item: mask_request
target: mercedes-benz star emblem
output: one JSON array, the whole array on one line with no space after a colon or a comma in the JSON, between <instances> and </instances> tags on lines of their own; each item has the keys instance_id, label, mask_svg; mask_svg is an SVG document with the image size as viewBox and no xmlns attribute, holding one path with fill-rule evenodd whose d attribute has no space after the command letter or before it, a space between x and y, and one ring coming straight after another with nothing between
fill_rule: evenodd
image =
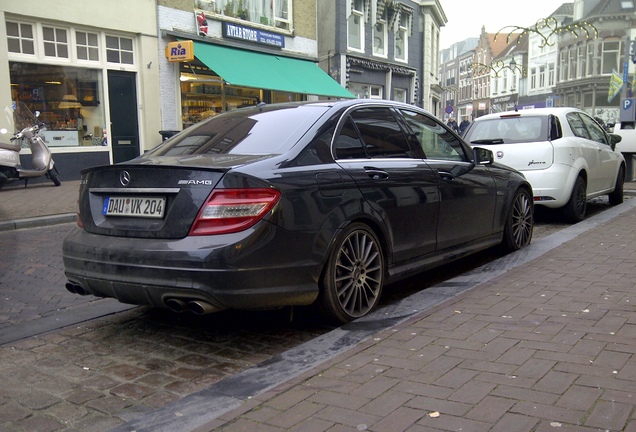
<instances>
[{"instance_id":1,"label":"mercedes-benz star emblem","mask_svg":"<svg viewBox=\"0 0 636 432\"><path fill-rule=\"evenodd\" d=\"M126 186L130 183L131 177L128 171L121 171L119 179L120 179L120 183L124 186Z\"/></svg>"}]
</instances>

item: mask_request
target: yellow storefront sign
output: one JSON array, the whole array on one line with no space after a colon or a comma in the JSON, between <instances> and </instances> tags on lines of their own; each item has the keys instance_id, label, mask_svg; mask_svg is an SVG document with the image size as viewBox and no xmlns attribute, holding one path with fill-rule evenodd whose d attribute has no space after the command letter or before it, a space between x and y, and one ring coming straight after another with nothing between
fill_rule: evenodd
<instances>
[{"instance_id":1,"label":"yellow storefront sign","mask_svg":"<svg viewBox=\"0 0 636 432\"><path fill-rule=\"evenodd\" d=\"M165 53L167 58L169 62L188 62L194 60L194 48L192 40L185 40L183 41L179 41L171 42L167 45Z\"/></svg>"}]
</instances>

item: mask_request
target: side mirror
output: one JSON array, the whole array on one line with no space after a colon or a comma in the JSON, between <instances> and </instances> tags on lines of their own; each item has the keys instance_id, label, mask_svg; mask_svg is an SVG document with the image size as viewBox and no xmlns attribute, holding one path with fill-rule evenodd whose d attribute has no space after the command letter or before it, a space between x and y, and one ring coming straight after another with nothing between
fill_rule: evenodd
<instances>
[{"instance_id":1,"label":"side mirror","mask_svg":"<svg viewBox=\"0 0 636 432\"><path fill-rule=\"evenodd\" d=\"M622 136L617 134L611 133L608 134L610 141L610 145L613 150L615 150L618 143L622 141Z\"/></svg>"},{"instance_id":2,"label":"side mirror","mask_svg":"<svg viewBox=\"0 0 636 432\"><path fill-rule=\"evenodd\" d=\"M494 163L494 155L492 151L488 149L477 147L473 147L473 160L475 165L489 165Z\"/></svg>"}]
</instances>

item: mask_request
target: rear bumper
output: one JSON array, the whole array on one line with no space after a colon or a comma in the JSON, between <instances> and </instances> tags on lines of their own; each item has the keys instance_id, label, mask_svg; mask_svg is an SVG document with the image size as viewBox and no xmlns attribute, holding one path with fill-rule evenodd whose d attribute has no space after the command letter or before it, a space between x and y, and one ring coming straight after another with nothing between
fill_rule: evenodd
<instances>
[{"instance_id":1,"label":"rear bumper","mask_svg":"<svg viewBox=\"0 0 636 432\"><path fill-rule=\"evenodd\" d=\"M65 273L70 282L79 285L88 293L96 296L114 298L124 303L165 307L167 299L203 300L218 309L255 309L310 304L318 297L318 287L322 258L306 247L302 250L293 245L308 245L310 240L306 238L290 243L294 238L310 235L284 232L268 224L264 229L224 236L187 237L179 240L158 240L112 237L90 234L76 227L63 242L63 260Z\"/></svg>"},{"instance_id":2,"label":"rear bumper","mask_svg":"<svg viewBox=\"0 0 636 432\"><path fill-rule=\"evenodd\" d=\"M532 186L535 205L542 205L551 208L556 208L563 207L569 200L577 173L572 167L558 164L554 164L550 168L543 170L529 170L521 171Z\"/></svg>"}]
</instances>

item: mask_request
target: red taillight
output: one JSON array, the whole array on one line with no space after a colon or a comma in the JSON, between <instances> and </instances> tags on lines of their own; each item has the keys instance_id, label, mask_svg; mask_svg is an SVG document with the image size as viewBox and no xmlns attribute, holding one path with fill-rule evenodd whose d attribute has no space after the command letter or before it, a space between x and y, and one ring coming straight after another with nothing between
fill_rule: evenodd
<instances>
[{"instance_id":1,"label":"red taillight","mask_svg":"<svg viewBox=\"0 0 636 432\"><path fill-rule=\"evenodd\" d=\"M77 201L76 202L76 210L77 218L76 223L79 228L83 228L83 221L81 215L79 200Z\"/></svg>"},{"instance_id":2,"label":"red taillight","mask_svg":"<svg viewBox=\"0 0 636 432\"><path fill-rule=\"evenodd\" d=\"M280 199L280 192L274 189L221 189L213 191L199 212L189 232L190 236L222 234L238 232L253 226L267 214Z\"/></svg>"}]
</instances>

